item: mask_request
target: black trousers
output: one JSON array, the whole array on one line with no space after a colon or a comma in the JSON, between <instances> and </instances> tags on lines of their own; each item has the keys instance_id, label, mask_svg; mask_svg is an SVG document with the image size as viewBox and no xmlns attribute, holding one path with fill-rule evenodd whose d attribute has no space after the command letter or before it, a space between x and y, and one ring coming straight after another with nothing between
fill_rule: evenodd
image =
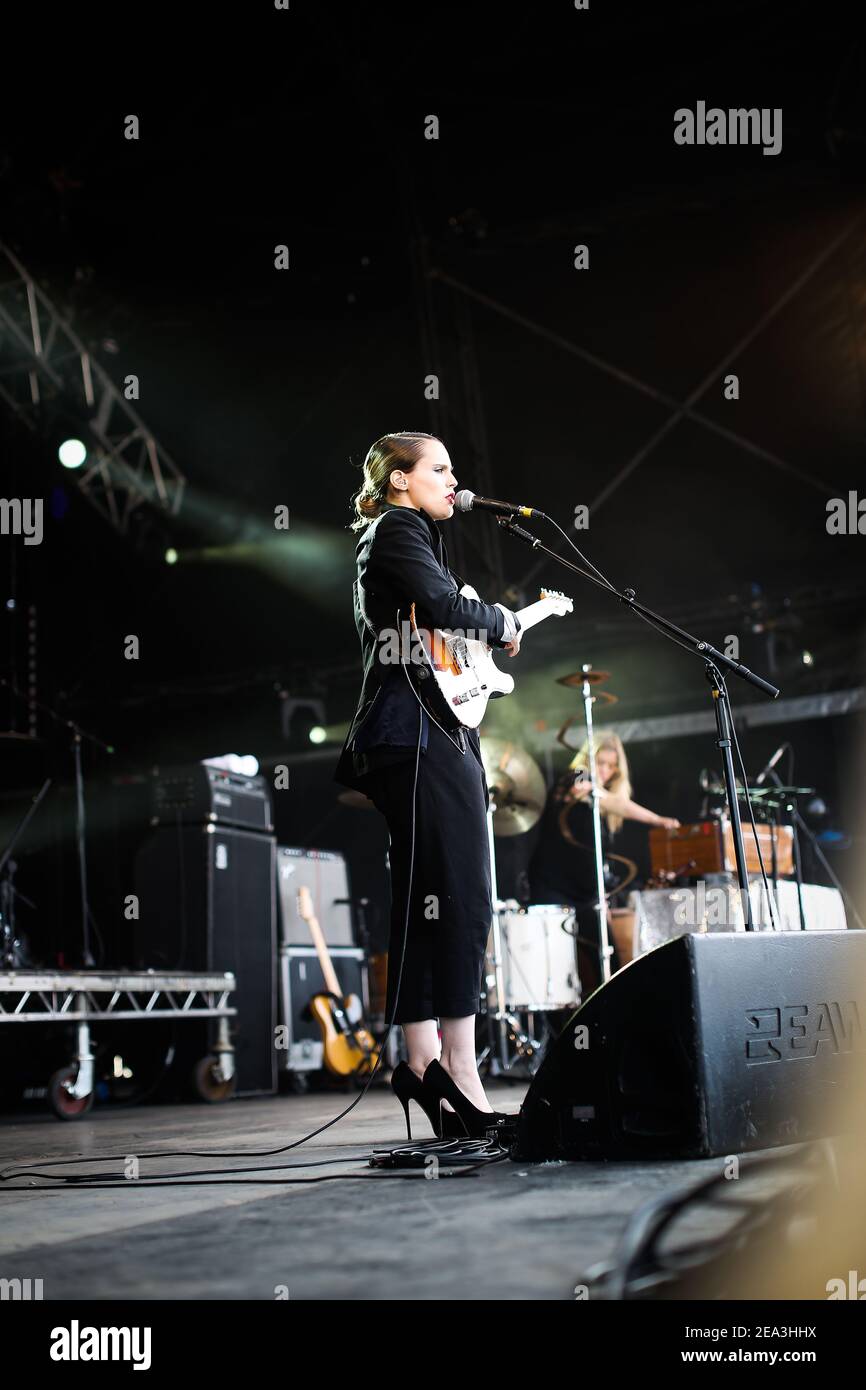
<instances>
[{"instance_id":1,"label":"black trousers","mask_svg":"<svg viewBox=\"0 0 866 1390\"><path fill-rule=\"evenodd\" d=\"M415 850L402 976L398 986L403 945L412 840L412 797L416 755L370 774L364 788L386 820L390 834L391 912L386 1005L386 1018L390 1020L396 1004L395 1022L404 1023L444 1017L462 1017L478 1014L485 952L492 918L492 898L487 826L488 790L475 735L465 737L465 754L430 720L427 749L420 753L415 808Z\"/></svg>"}]
</instances>

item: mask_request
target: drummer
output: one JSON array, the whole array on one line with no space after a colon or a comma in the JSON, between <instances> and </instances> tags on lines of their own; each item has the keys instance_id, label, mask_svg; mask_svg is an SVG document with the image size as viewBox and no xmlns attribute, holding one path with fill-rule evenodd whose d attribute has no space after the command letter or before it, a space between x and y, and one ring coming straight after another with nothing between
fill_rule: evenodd
<instances>
[{"instance_id":1,"label":"drummer","mask_svg":"<svg viewBox=\"0 0 866 1390\"><path fill-rule=\"evenodd\" d=\"M588 746L585 742L549 791L540 825L539 837L528 867L531 904L563 904L575 908L578 970L584 999L600 984L598 919L595 907L598 898L593 836ZM632 800L631 785L626 750L619 736L612 733L604 735L596 744L596 770L601 826L602 855L612 850L612 841L626 819L675 830L681 824L676 818L662 816ZM614 951L612 969L620 966ZM607 892L614 886L605 880Z\"/></svg>"}]
</instances>

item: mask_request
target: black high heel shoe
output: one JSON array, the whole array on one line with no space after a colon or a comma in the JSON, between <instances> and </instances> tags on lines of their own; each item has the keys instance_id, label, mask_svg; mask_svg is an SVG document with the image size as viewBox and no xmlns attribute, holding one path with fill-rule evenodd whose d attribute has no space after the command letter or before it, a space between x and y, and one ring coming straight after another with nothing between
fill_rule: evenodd
<instances>
[{"instance_id":1,"label":"black high heel shoe","mask_svg":"<svg viewBox=\"0 0 866 1390\"><path fill-rule=\"evenodd\" d=\"M488 1130L501 1128L516 1121L518 1115L505 1112L488 1112L479 1110L459 1088L445 1068L438 1061L432 1060L424 1072L423 1083L432 1093L449 1102L470 1138L484 1138Z\"/></svg>"},{"instance_id":2,"label":"black high heel shoe","mask_svg":"<svg viewBox=\"0 0 866 1390\"><path fill-rule=\"evenodd\" d=\"M413 1100L424 1110L437 1138L444 1139L466 1137L465 1127L455 1112L445 1110L437 1093L429 1088L405 1062L401 1061L391 1074L391 1088L403 1107L407 1128L407 1139L411 1141L411 1132L408 1101Z\"/></svg>"}]
</instances>

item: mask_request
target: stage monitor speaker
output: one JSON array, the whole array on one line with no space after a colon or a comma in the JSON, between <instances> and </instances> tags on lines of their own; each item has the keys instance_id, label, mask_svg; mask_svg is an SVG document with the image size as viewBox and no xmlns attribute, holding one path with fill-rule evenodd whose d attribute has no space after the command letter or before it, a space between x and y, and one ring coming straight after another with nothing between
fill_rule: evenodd
<instances>
[{"instance_id":1,"label":"stage monitor speaker","mask_svg":"<svg viewBox=\"0 0 866 1390\"><path fill-rule=\"evenodd\" d=\"M631 962L586 1000L548 1047L523 1103L511 1156L517 1160L702 1158L794 1143L823 1136L828 1125L827 1102L841 1094L851 1068L864 1062L863 1020L866 1007L866 932L851 929L839 932L757 932L684 935Z\"/></svg>"},{"instance_id":2,"label":"stage monitor speaker","mask_svg":"<svg viewBox=\"0 0 866 1390\"><path fill-rule=\"evenodd\" d=\"M276 841L273 836L213 824L204 826L159 827L140 848L135 860L135 887L140 905L140 918L136 926L135 957L138 968L232 971L238 983L230 1001L239 1013L232 1023L237 1095L274 1094L278 1085L274 1034L277 1023ZM177 1025L178 1072L208 1052L207 1024L182 1021Z\"/></svg>"}]
</instances>

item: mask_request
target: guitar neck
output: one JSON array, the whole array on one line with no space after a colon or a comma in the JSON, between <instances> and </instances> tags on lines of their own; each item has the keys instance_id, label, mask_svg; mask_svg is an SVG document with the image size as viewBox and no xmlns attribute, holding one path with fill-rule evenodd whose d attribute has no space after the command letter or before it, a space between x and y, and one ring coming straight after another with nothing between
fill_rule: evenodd
<instances>
[{"instance_id":1,"label":"guitar neck","mask_svg":"<svg viewBox=\"0 0 866 1390\"><path fill-rule=\"evenodd\" d=\"M308 920L308 926L311 933L327 989L333 994L340 995L341 989L324 938L320 925L315 917L311 916Z\"/></svg>"},{"instance_id":2,"label":"guitar neck","mask_svg":"<svg viewBox=\"0 0 866 1390\"><path fill-rule=\"evenodd\" d=\"M516 612L522 628L520 633L536 625L551 614L551 606L549 600L541 599Z\"/></svg>"}]
</instances>

